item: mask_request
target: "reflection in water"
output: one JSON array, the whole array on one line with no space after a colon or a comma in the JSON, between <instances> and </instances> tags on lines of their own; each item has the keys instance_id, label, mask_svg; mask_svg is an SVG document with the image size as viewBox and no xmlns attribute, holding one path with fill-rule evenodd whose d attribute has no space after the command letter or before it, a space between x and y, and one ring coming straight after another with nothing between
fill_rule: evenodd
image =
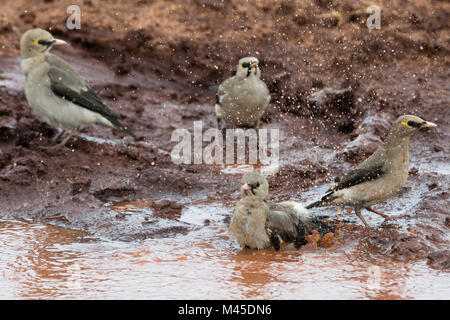
<instances>
[{"instance_id":1,"label":"reflection in water","mask_svg":"<svg viewBox=\"0 0 450 320\"><path fill-rule=\"evenodd\" d=\"M72 275L71 271L82 253L72 251L58 250L63 246L78 241L82 233L61 228L16 221L17 222L4 222L0 224L0 266L3 271L2 288L4 283L12 282L15 289L11 291L0 290L0 298L41 297L56 297L55 289L63 286Z\"/></svg>"},{"instance_id":2,"label":"reflection in water","mask_svg":"<svg viewBox=\"0 0 450 320\"><path fill-rule=\"evenodd\" d=\"M224 219L232 209L199 205L184 209L180 220L198 226L191 232L170 237L131 242L112 241L103 239L93 240L83 233L52 226L19 221L0 221L0 299L44 299L48 298L67 299L81 298L88 299L114 298L119 299L284 299L361 299L448 298L450 274L428 268L425 263L406 264L363 259L361 254L345 252L339 244L327 249L323 248L305 247L300 250L285 248L279 252L271 250L241 250L229 236Z\"/></svg>"}]
</instances>

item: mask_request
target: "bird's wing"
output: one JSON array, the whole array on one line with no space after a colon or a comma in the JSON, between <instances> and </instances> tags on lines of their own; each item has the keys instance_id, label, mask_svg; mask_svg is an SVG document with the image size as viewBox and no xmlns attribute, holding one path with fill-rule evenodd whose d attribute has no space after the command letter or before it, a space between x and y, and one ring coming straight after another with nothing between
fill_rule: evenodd
<instances>
[{"instance_id":1,"label":"bird's wing","mask_svg":"<svg viewBox=\"0 0 450 320\"><path fill-rule=\"evenodd\" d=\"M57 56L53 55L47 55L46 60L50 65L48 73L51 83L51 89L54 94L60 97L68 100L80 106L103 115L106 119L112 118L119 119L120 116L107 107L102 101L95 91L88 85L85 82L70 66Z\"/></svg>"},{"instance_id":2,"label":"bird's wing","mask_svg":"<svg viewBox=\"0 0 450 320\"><path fill-rule=\"evenodd\" d=\"M271 97L269 91L267 91L268 93L266 100L265 106L266 106L270 103Z\"/></svg>"},{"instance_id":3,"label":"bird's wing","mask_svg":"<svg viewBox=\"0 0 450 320\"><path fill-rule=\"evenodd\" d=\"M98 95L64 60L52 54L46 54L46 60L50 67L49 66L48 76L50 80L50 87L53 93L58 96L82 107L88 109L101 115L116 126L124 130L131 135L134 136L128 129L119 122L120 116L106 106Z\"/></svg>"},{"instance_id":4,"label":"bird's wing","mask_svg":"<svg viewBox=\"0 0 450 320\"><path fill-rule=\"evenodd\" d=\"M235 77L231 77L226 80L218 86L216 94L216 103L222 106L223 107L221 104L223 100L224 97L231 91L233 86L234 86L236 79Z\"/></svg>"},{"instance_id":5,"label":"bird's wing","mask_svg":"<svg viewBox=\"0 0 450 320\"><path fill-rule=\"evenodd\" d=\"M261 80L262 83L264 88L265 93L266 97L267 95L265 104L266 106L270 103L271 97L270 92L265 82Z\"/></svg>"},{"instance_id":6,"label":"bird's wing","mask_svg":"<svg viewBox=\"0 0 450 320\"><path fill-rule=\"evenodd\" d=\"M269 232L278 234L285 242L293 242L297 237L297 227L300 222L298 217L293 210L287 207L269 201L268 203L270 211L267 218L266 224L266 228Z\"/></svg>"},{"instance_id":7,"label":"bird's wing","mask_svg":"<svg viewBox=\"0 0 450 320\"><path fill-rule=\"evenodd\" d=\"M360 165L353 169L343 176L339 183L329 189L326 193L332 193L336 191L363 183L363 182L375 180L383 175L384 162L379 161L375 163L371 163L371 161L365 161ZM366 160L371 160L370 158Z\"/></svg>"}]
</instances>

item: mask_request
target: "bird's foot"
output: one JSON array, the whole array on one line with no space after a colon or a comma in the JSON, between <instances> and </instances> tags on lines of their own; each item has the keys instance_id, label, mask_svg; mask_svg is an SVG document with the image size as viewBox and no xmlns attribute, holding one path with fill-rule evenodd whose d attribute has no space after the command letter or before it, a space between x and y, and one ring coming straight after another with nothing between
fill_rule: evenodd
<instances>
[{"instance_id":1,"label":"bird's foot","mask_svg":"<svg viewBox=\"0 0 450 320\"><path fill-rule=\"evenodd\" d=\"M50 148L54 149L58 149L66 145L69 140L78 133L78 128L75 128L64 138L62 142Z\"/></svg>"},{"instance_id":2,"label":"bird's foot","mask_svg":"<svg viewBox=\"0 0 450 320\"><path fill-rule=\"evenodd\" d=\"M394 216L390 216L387 218L385 219L388 220L394 220L407 217L410 217L410 215L406 214L400 214L402 215Z\"/></svg>"},{"instance_id":3,"label":"bird's foot","mask_svg":"<svg viewBox=\"0 0 450 320\"><path fill-rule=\"evenodd\" d=\"M377 211L369 207L366 208L366 209L371 212L376 214L382 217L386 220L389 220L391 217L383 213Z\"/></svg>"},{"instance_id":4,"label":"bird's foot","mask_svg":"<svg viewBox=\"0 0 450 320\"><path fill-rule=\"evenodd\" d=\"M363 216L361 214L360 210L355 210L355 212L358 218L362 221L366 228L370 228L369 224L367 222Z\"/></svg>"},{"instance_id":5,"label":"bird's foot","mask_svg":"<svg viewBox=\"0 0 450 320\"><path fill-rule=\"evenodd\" d=\"M61 130L60 132L55 135L52 139L55 143L56 142L60 140L60 139L66 132L65 130Z\"/></svg>"}]
</instances>

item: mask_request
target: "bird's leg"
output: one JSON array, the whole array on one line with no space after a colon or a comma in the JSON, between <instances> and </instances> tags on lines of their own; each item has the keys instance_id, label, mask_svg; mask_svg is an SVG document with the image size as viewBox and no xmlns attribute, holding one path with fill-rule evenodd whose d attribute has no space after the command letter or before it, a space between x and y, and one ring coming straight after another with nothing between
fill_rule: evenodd
<instances>
[{"instance_id":1,"label":"bird's leg","mask_svg":"<svg viewBox=\"0 0 450 320\"><path fill-rule=\"evenodd\" d=\"M218 117L216 117L216 130L219 130L220 128L220 118Z\"/></svg>"},{"instance_id":2,"label":"bird's leg","mask_svg":"<svg viewBox=\"0 0 450 320\"><path fill-rule=\"evenodd\" d=\"M260 119L258 119L257 121L256 119L254 126L257 132L259 131L260 125Z\"/></svg>"},{"instance_id":3,"label":"bird's leg","mask_svg":"<svg viewBox=\"0 0 450 320\"><path fill-rule=\"evenodd\" d=\"M360 218L360 219L367 228L370 228L369 224L367 222L361 214L361 210L362 209L358 208L359 209L355 208L355 212L358 218Z\"/></svg>"},{"instance_id":4,"label":"bird's leg","mask_svg":"<svg viewBox=\"0 0 450 320\"><path fill-rule=\"evenodd\" d=\"M54 146L53 148L59 148L64 146L72 137L78 133L78 128L74 128L66 138L60 143Z\"/></svg>"},{"instance_id":5,"label":"bird's leg","mask_svg":"<svg viewBox=\"0 0 450 320\"><path fill-rule=\"evenodd\" d=\"M65 130L61 130L58 134L54 136L53 140L56 141L58 141L66 132Z\"/></svg>"},{"instance_id":6,"label":"bird's leg","mask_svg":"<svg viewBox=\"0 0 450 320\"><path fill-rule=\"evenodd\" d=\"M260 121L259 119L255 121L254 127L256 132L257 140L257 150L259 150L260 140L259 142L260 138L259 140L259 133Z\"/></svg>"},{"instance_id":7,"label":"bird's leg","mask_svg":"<svg viewBox=\"0 0 450 320\"><path fill-rule=\"evenodd\" d=\"M378 215L379 215L387 220L387 219L391 218L388 215L384 214L373 209L369 207L366 207L365 209Z\"/></svg>"}]
</instances>

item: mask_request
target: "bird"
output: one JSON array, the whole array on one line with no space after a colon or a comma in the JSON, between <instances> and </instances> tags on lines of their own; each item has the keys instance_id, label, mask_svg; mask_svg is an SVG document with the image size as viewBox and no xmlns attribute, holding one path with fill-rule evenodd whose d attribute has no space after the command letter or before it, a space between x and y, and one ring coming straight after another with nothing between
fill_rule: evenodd
<instances>
[{"instance_id":1,"label":"bird","mask_svg":"<svg viewBox=\"0 0 450 320\"><path fill-rule=\"evenodd\" d=\"M305 236L310 235L314 229L322 236L330 232L334 232L334 229L318 219L308 215L308 211L299 203L291 201L276 203L268 199L269 187L267 179L258 171L252 171L243 175L241 191L243 196L237 203L234 208L229 228L230 232L242 248L248 247L252 249L263 249L273 246L277 252L282 244L293 243L296 249L307 243Z\"/></svg>"},{"instance_id":2,"label":"bird","mask_svg":"<svg viewBox=\"0 0 450 320\"><path fill-rule=\"evenodd\" d=\"M409 169L409 142L412 135L420 129L425 128L437 127L436 123L428 122L414 115L401 115L393 124L384 141L372 155L341 177L337 183L326 191L325 195L321 199L306 206L307 209L335 205L353 206L356 214L367 228L369 225L360 212L363 208L388 220L388 215L377 211L370 207L374 205L382 202L396 195L405 184L407 180Z\"/></svg>"},{"instance_id":3,"label":"bird","mask_svg":"<svg viewBox=\"0 0 450 320\"><path fill-rule=\"evenodd\" d=\"M219 129L221 119L236 126L252 126L259 130L260 120L265 110L271 99L269 91L266 84L260 79L261 75L261 71L259 67L259 60L254 57L246 57L239 60L236 73L235 75L227 79L216 88L214 86L210 88L216 92L216 102L215 106L216 118L216 129Z\"/></svg>"},{"instance_id":4,"label":"bird","mask_svg":"<svg viewBox=\"0 0 450 320\"><path fill-rule=\"evenodd\" d=\"M99 123L106 126L120 129L135 138L137 137L131 130L120 122L121 117L105 105L99 96L82 78L78 73L71 68L67 62L50 52L53 46L67 44L64 40L55 39L49 32L38 28L27 30L20 39L21 69L26 78L25 83L25 96L30 106L38 116L51 126L63 129L58 137L62 135L66 130L71 131L63 141L54 147L64 146L83 126L93 123Z\"/></svg>"}]
</instances>

